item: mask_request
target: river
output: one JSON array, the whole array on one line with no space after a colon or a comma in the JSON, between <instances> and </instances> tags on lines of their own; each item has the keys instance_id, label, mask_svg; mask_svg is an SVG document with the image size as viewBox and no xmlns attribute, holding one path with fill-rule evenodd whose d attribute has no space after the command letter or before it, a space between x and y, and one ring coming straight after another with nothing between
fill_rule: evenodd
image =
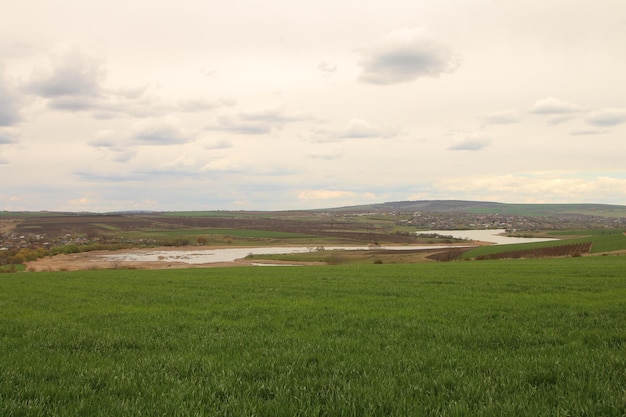
<instances>
[{"instance_id":1,"label":"river","mask_svg":"<svg viewBox=\"0 0 626 417\"><path fill-rule=\"evenodd\" d=\"M458 238L492 243L498 245L508 244L527 243L539 242L557 240L552 238L534 238L512 237L504 236L506 229L482 229L480 230L436 230L418 231L417 234L436 234Z\"/></svg>"},{"instance_id":2,"label":"river","mask_svg":"<svg viewBox=\"0 0 626 417\"><path fill-rule=\"evenodd\" d=\"M249 255L286 254L295 253L303 253L316 251L316 247L277 247L267 246L265 247L225 248L203 249L158 250L127 253L109 254L103 255L112 261L155 262L161 261L166 262L182 262L190 264L197 264L231 262L245 257ZM393 246L381 247L377 246L373 247L363 246L342 246L324 247L324 250L361 250L376 249L399 250L437 249L455 247L448 245L411 245L409 246Z\"/></svg>"}]
</instances>

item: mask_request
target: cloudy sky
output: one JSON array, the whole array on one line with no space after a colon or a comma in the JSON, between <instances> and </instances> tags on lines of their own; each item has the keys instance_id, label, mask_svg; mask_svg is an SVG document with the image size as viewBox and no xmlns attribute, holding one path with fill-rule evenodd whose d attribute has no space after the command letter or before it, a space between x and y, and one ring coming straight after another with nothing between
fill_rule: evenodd
<instances>
[{"instance_id":1,"label":"cloudy sky","mask_svg":"<svg viewBox=\"0 0 626 417\"><path fill-rule=\"evenodd\" d=\"M385 0L132 0L19 0L0 4L0 210L68 210L72 211L253 209L258 210L305 209L403 200L454 199L541 203L586 202L626 204L626 2L622 0Z\"/></svg>"}]
</instances>

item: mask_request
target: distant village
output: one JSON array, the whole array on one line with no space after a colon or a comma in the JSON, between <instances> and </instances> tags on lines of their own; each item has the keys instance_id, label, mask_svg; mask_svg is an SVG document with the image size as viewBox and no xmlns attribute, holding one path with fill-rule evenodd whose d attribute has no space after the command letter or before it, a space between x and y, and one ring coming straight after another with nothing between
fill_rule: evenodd
<instances>
[{"instance_id":1,"label":"distant village","mask_svg":"<svg viewBox=\"0 0 626 417\"><path fill-rule=\"evenodd\" d=\"M578 215L556 216L528 216L512 215L439 212L422 212L418 211L409 216L402 212L394 212L384 213L384 215L398 216L397 225L416 227L416 231L423 230L453 230L476 229L504 229L509 233L518 233L570 229L626 228L626 218L611 218L599 216ZM380 212L352 214L356 216L381 216Z\"/></svg>"},{"instance_id":2,"label":"distant village","mask_svg":"<svg viewBox=\"0 0 626 417\"><path fill-rule=\"evenodd\" d=\"M77 236L73 236L70 234L66 234L62 236L50 237L43 234L23 233L5 232L0 235L0 250L18 249L22 249L26 248L31 249L39 249L37 248L49 249L55 246L72 245L70 244L81 245L97 242L98 238L89 239L85 237Z\"/></svg>"}]
</instances>

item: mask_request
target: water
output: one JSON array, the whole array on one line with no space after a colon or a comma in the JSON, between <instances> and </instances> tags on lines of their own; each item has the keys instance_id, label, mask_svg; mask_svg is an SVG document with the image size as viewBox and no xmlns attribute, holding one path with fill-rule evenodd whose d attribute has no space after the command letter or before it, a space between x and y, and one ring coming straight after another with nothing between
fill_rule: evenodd
<instances>
[{"instance_id":1,"label":"water","mask_svg":"<svg viewBox=\"0 0 626 417\"><path fill-rule=\"evenodd\" d=\"M503 236L502 234L507 230L504 229L483 229L479 230L437 230L419 231L418 234L422 233L427 234L436 234L448 236L452 236L456 238L466 239L478 241L489 242L498 245L507 244L528 243L548 241L557 240L552 238L528 238Z\"/></svg>"},{"instance_id":2,"label":"water","mask_svg":"<svg viewBox=\"0 0 626 417\"><path fill-rule=\"evenodd\" d=\"M232 262L250 255L284 254L314 252L316 247L250 247L238 248L192 249L170 250L158 250L110 254L102 255L112 261L155 262L181 262L189 264L202 264ZM538 242L552 240L548 238L518 238L502 236L506 229L488 229L486 230L438 230L420 231L416 233L433 233L465 239L494 243L499 245L504 244ZM342 246L324 247L325 250L361 250L376 249L399 250L442 249L460 246L442 245L411 245L407 246L372 247L366 246Z\"/></svg>"},{"instance_id":3,"label":"water","mask_svg":"<svg viewBox=\"0 0 626 417\"><path fill-rule=\"evenodd\" d=\"M316 247L248 247L244 248L219 248L211 249L159 250L110 254L102 255L112 261L155 262L182 262L190 264L198 264L232 262L250 255L284 254L299 253L303 253L316 251ZM357 246L347 246L324 247L325 250L361 250L376 249L399 250L436 249L455 247L459 246L441 245L415 245L411 246L397 246L379 247Z\"/></svg>"}]
</instances>

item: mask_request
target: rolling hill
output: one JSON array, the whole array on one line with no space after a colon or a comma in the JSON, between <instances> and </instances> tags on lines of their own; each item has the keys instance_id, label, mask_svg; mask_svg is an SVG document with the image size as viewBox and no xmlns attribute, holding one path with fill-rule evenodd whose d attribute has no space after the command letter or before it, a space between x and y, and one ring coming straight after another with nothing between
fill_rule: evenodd
<instances>
[{"instance_id":1,"label":"rolling hill","mask_svg":"<svg viewBox=\"0 0 626 417\"><path fill-rule=\"evenodd\" d=\"M456 200L420 200L418 201L409 201L387 202L378 204L351 206L327 209L323 211L340 212L436 212L459 213L486 214L537 216L543 217L548 216L565 216L569 215L606 217L613 218L626 218L626 206L622 205L597 204L589 203L565 204L523 204L492 202Z\"/></svg>"}]
</instances>

